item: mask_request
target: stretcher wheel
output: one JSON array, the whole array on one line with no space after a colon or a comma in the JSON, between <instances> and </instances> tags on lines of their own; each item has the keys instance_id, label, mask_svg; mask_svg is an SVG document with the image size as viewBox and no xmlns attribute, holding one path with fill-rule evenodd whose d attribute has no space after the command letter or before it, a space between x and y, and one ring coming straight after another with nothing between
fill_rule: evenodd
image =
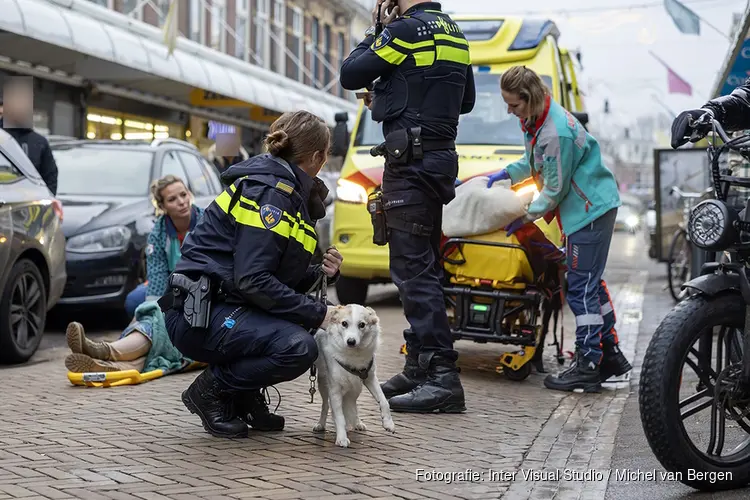
<instances>
[{"instance_id":1,"label":"stretcher wheel","mask_svg":"<svg viewBox=\"0 0 750 500\"><path fill-rule=\"evenodd\" d=\"M514 370L508 366L503 366L503 372L506 377L510 380L515 381L522 381L526 379L531 373L532 366L530 362L527 362L518 369Z\"/></svg>"}]
</instances>

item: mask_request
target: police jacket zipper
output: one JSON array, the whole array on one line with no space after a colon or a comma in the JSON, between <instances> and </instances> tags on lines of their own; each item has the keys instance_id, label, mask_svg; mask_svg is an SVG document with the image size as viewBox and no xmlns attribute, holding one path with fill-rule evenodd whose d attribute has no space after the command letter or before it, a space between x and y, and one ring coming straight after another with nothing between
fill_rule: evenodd
<instances>
[{"instance_id":1,"label":"police jacket zipper","mask_svg":"<svg viewBox=\"0 0 750 500\"><path fill-rule=\"evenodd\" d=\"M576 192L585 202L585 211L588 212L589 208L592 204L590 201L580 188L575 182L571 180L571 184L573 188Z\"/></svg>"}]
</instances>

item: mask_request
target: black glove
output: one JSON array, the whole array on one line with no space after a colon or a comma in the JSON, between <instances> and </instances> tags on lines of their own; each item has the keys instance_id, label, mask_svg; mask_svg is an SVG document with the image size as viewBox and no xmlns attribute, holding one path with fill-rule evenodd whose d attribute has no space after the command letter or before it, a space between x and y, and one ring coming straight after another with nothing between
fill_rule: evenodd
<instances>
[{"instance_id":1,"label":"black glove","mask_svg":"<svg viewBox=\"0 0 750 500\"><path fill-rule=\"evenodd\" d=\"M691 123L696 121L708 112L713 117L713 114L709 109L694 109L681 112L675 119L672 124L671 131L671 145L674 150L690 141L695 143L697 139L690 139L690 137L695 130L691 125Z\"/></svg>"}]
</instances>

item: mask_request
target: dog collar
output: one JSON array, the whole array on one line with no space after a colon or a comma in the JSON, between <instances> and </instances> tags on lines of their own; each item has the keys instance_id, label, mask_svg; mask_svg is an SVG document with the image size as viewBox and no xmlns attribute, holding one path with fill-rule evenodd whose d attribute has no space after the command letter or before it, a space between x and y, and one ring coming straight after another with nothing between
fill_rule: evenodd
<instances>
[{"instance_id":1,"label":"dog collar","mask_svg":"<svg viewBox=\"0 0 750 500\"><path fill-rule=\"evenodd\" d=\"M372 367L374 362L374 358L372 358L367 367L363 368L355 368L348 365L344 363L337 359L336 360L340 365L342 367L349 372L359 377L360 379L365 380L369 376L369 372Z\"/></svg>"}]
</instances>

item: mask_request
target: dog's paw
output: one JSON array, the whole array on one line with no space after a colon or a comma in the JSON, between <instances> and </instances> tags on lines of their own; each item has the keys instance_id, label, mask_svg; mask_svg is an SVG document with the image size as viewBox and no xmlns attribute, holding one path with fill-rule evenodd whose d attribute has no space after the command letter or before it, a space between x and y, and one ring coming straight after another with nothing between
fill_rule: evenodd
<instances>
[{"instance_id":1,"label":"dog's paw","mask_svg":"<svg viewBox=\"0 0 750 500\"><path fill-rule=\"evenodd\" d=\"M365 424L361 421L360 421L354 426L355 430L360 431L367 431L367 428Z\"/></svg>"},{"instance_id":2,"label":"dog's paw","mask_svg":"<svg viewBox=\"0 0 750 500\"><path fill-rule=\"evenodd\" d=\"M345 448L349 447L350 441L347 436L341 436L336 438L335 445Z\"/></svg>"},{"instance_id":3,"label":"dog's paw","mask_svg":"<svg viewBox=\"0 0 750 500\"><path fill-rule=\"evenodd\" d=\"M323 424L319 423L313 427L313 432L325 432L326 428L327 427Z\"/></svg>"},{"instance_id":4,"label":"dog's paw","mask_svg":"<svg viewBox=\"0 0 750 500\"><path fill-rule=\"evenodd\" d=\"M388 419L383 420L383 428L387 431L391 433L395 433L395 425L392 419L388 417Z\"/></svg>"}]
</instances>

